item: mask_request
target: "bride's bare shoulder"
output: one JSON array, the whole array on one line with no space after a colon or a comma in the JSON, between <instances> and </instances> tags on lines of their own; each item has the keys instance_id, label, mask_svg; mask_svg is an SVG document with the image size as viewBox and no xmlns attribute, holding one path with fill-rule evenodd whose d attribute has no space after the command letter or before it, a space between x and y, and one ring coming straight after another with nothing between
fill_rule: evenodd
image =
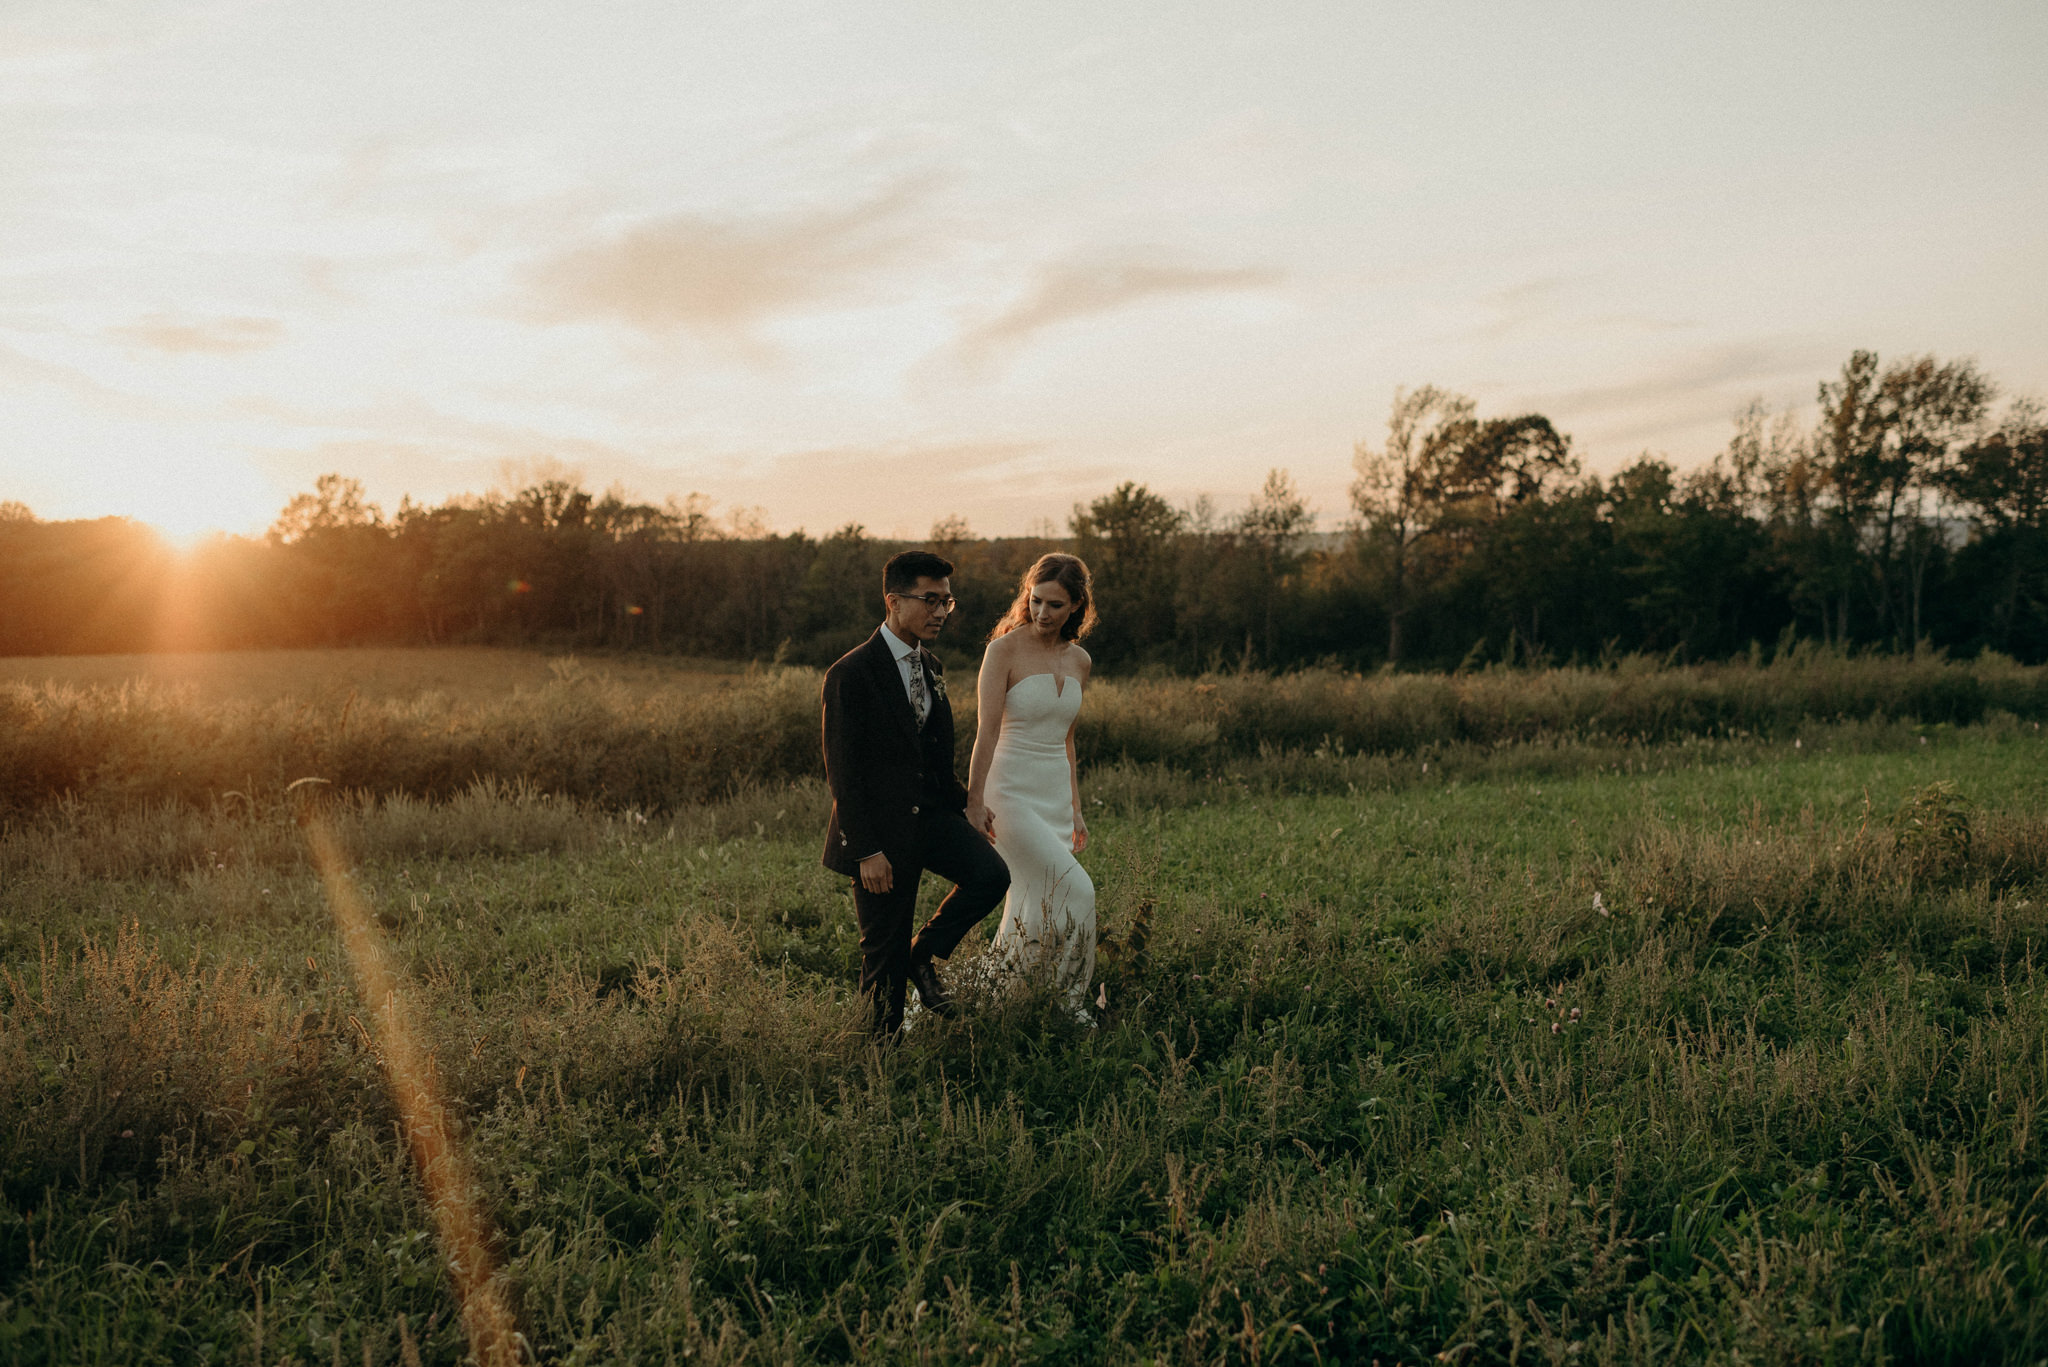
<instances>
[{"instance_id":1,"label":"bride's bare shoulder","mask_svg":"<svg viewBox=\"0 0 2048 1367\"><path fill-rule=\"evenodd\" d=\"M1016 633L1012 632L996 637L988 642L984 650L981 665L982 670L1006 674L1014 658Z\"/></svg>"},{"instance_id":2,"label":"bride's bare shoulder","mask_svg":"<svg viewBox=\"0 0 2048 1367\"><path fill-rule=\"evenodd\" d=\"M1078 675L1084 683L1088 681L1092 674L1092 658L1085 649L1076 642L1070 645L1076 662Z\"/></svg>"}]
</instances>

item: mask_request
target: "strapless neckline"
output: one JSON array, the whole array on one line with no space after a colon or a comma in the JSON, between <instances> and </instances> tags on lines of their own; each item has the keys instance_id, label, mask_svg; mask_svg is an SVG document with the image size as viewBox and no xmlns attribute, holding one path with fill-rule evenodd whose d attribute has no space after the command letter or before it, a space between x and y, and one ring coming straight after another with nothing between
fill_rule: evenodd
<instances>
[{"instance_id":1,"label":"strapless neckline","mask_svg":"<svg viewBox=\"0 0 2048 1367\"><path fill-rule=\"evenodd\" d=\"M1023 676L1010 686L1009 691L1013 691L1028 680L1033 678L1044 677L1054 679L1056 696L1063 698L1064 694L1063 682L1073 680L1076 676L1069 675L1064 677L1049 671L1044 671Z\"/></svg>"}]
</instances>

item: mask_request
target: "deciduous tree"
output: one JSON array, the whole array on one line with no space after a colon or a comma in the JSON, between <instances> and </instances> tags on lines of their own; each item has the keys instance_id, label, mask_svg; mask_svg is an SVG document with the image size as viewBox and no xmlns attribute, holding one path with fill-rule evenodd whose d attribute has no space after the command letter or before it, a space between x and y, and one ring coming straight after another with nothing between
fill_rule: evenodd
<instances>
[{"instance_id":1,"label":"deciduous tree","mask_svg":"<svg viewBox=\"0 0 2048 1367\"><path fill-rule=\"evenodd\" d=\"M2014 403L1997 429L1964 447L1940 476L1943 486L1971 511L1979 536L2002 546L2006 575L1996 614L1996 637L2001 648L2009 648L2025 596L2036 607L2048 594L2037 582L2048 556L2048 422L2039 403L2025 399Z\"/></svg>"}]
</instances>

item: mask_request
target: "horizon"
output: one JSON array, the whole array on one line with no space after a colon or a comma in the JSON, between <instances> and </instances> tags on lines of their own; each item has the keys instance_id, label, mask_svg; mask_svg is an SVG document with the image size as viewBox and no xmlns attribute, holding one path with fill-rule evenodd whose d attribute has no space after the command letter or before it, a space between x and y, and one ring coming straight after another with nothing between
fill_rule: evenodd
<instances>
[{"instance_id":1,"label":"horizon","mask_svg":"<svg viewBox=\"0 0 2048 1367\"><path fill-rule=\"evenodd\" d=\"M1353 445L1379 443L1395 388L1434 384L1473 395L1483 415L1547 414L1600 476L1649 453L1687 470L1714 456L1751 400L1803 414L1853 349L1974 359L2011 396L2048 390L2048 176L2048 98L2030 67L2048 36L2048 10L2009 3L1648 13L1615 2L1561 16L1480 7L1047 9L1026 20L918 6L784 4L702 14L567 7L328 10L236 0L78 8L34 0L0 20L0 181L11 188L0 225L0 495L49 520L129 515L187 544L210 529L254 536L322 472L358 479L385 510L508 485L507 472L548 468L649 503L696 493L784 532L862 524L877 538L913 540L950 515L984 538L1029 535L1128 479L1183 507L1204 493L1234 512L1271 467L1288 470L1328 531L1346 519Z\"/></svg>"}]
</instances>

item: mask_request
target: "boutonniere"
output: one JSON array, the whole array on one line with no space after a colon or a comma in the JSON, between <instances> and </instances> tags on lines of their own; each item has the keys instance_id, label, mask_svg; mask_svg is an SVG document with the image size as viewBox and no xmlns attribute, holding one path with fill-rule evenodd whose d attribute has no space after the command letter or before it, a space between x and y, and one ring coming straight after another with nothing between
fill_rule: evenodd
<instances>
[{"instance_id":1,"label":"boutonniere","mask_svg":"<svg viewBox=\"0 0 2048 1367\"><path fill-rule=\"evenodd\" d=\"M942 701L947 701L948 697L944 674L933 670L927 670L928 676L935 697Z\"/></svg>"}]
</instances>

